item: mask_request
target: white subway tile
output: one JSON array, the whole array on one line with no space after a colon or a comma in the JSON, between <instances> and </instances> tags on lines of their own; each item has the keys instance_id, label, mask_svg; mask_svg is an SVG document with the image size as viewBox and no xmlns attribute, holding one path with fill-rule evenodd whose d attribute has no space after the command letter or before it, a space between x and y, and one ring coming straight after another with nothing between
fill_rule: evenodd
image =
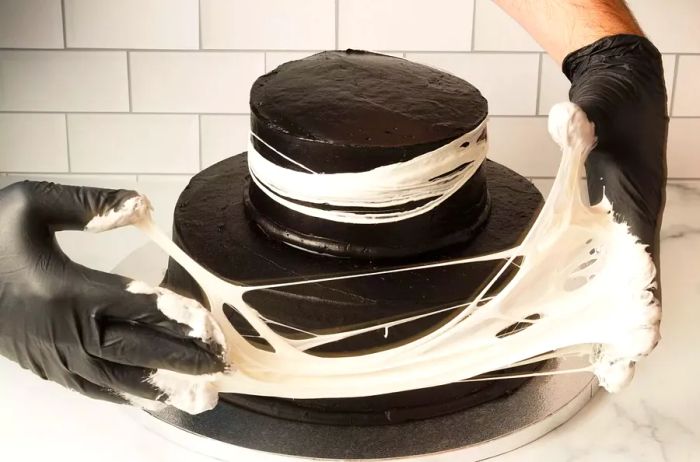
<instances>
[{"instance_id":1,"label":"white subway tile","mask_svg":"<svg viewBox=\"0 0 700 462\"><path fill-rule=\"evenodd\" d=\"M549 56L545 54L542 57L542 63L540 81L539 115L547 115L554 104L565 101L569 101L568 94L571 84L562 71L560 66Z\"/></svg>"},{"instance_id":2,"label":"white subway tile","mask_svg":"<svg viewBox=\"0 0 700 462\"><path fill-rule=\"evenodd\" d=\"M290 61L299 60L305 58L318 52L314 51L304 51L302 52L266 52L265 57L265 71L268 72L272 71L280 65Z\"/></svg>"},{"instance_id":3,"label":"white subway tile","mask_svg":"<svg viewBox=\"0 0 700 462\"><path fill-rule=\"evenodd\" d=\"M139 231L131 226L99 233L91 233L79 231L69 231L56 233L59 245L70 258L80 264L102 271L110 271L122 260L135 250L148 242L146 237ZM65 185L86 186L115 189L136 189L136 176L120 175L90 175L66 174L64 175L9 175L8 179L12 182L21 181L27 179L37 181L49 181Z\"/></svg>"},{"instance_id":4,"label":"white subway tile","mask_svg":"<svg viewBox=\"0 0 700 462\"><path fill-rule=\"evenodd\" d=\"M68 162L65 118L64 114L0 114L0 171L41 172L61 172L68 171Z\"/></svg>"},{"instance_id":5,"label":"white subway tile","mask_svg":"<svg viewBox=\"0 0 700 462\"><path fill-rule=\"evenodd\" d=\"M335 2L331 0L306 0L302 1L272 0L261 1L253 0L202 0L201 10L202 18L202 48L212 49L335 49Z\"/></svg>"},{"instance_id":6,"label":"white subway tile","mask_svg":"<svg viewBox=\"0 0 700 462\"><path fill-rule=\"evenodd\" d=\"M25 111L129 111L126 53L113 51L0 51L0 110Z\"/></svg>"},{"instance_id":7,"label":"white subway tile","mask_svg":"<svg viewBox=\"0 0 700 462\"><path fill-rule=\"evenodd\" d=\"M240 153L246 150L250 124L250 117L246 115L233 115L235 116L217 115L213 116L203 115L201 118L201 147L202 167L205 168L226 158Z\"/></svg>"},{"instance_id":8,"label":"white subway tile","mask_svg":"<svg viewBox=\"0 0 700 462\"><path fill-rule=\"evenodd\" d=\"M252 52L231 53L227 52L131 52L130 60L133 110L137 112L184 112L243 113L249 111L249 90L254 80L264 72L264 53Z\"/></svg>"},{"instance_id":9,"label":"white subway tile","mask_svg":"<svg viewBox=\"0 0 700 462\"><path fill-rule=\"evenodd\" d=\"M188 184L191 177L187 175L138 175L136 190L148 197L153 207L153 218L160 228L169 235L172 228L175 205L180 194Z\"/></svg>"},{"instance_id":10,"label":"white subway tile","mask_svg":"<svg viewBox=\"0 0 700 462\"><path fill-rule=\"evenodd\" d=\"M489 103L489 113L493 115L534 115L536 111L538 63L538 54L481 54L465 53L461 54L447 53L406 53L407 59L429 65L452 73L468 81L477 87L487 99Z\"/></svg>"},{"instance_id":11,"label":"white subway tile","mask_svg":"<svg viewBox=\"0 0 700 462\"><path fill-rule=\"evenodd\" d=\"M571 84L554 60L547 55L543 55L541 74L540 89L539 114L546 115L554 104L560 102L569 100L568 94ZM663 54L662 59L664 70L664 77L667 90L669 107L672 100L672 96L675 65L675 55Z\"/></svg>"},{"instance_id":12,"label":"white subway tile","mask_svg":"<svg viewBox=\"0 0 700 462\"><path fill-rule=\"evenodd\" d=\"M676 93L673 105L673 116L700 116L700 56L679 56L676 85Z\"/></svg>"},{"instance_id":13,"label":"white subway tile","mask_svg":"<svg viewBox=\"0 0 700 462\"><path fill-rule=\"evenodd\" d=\"M474 50L497 51L542 51L541 47L534 40L516 21L491 0L476 0L474 27Z\"/></svg>"},{"instance_id":14,"label":"white subway tile","mask_svg":"<svg viewBox=\"0 0 700 462\"><path fill-rule=\"evenodd\" d=\"M667 103L669 110L669 115L672 102L674 97L674 83L675 73L677 72L676 65L676 55L665 54L662 55L662 59L664 70L664 77L667 93Z\"/></svg>"},{"instance_id":15,"label":"white subway tile","mask_svg":"<svg viewBox=\"0 0 700 462\"><path fill-rule=\"evenodd\" d=\"M698 24L700 17L700 2L696 0L674 0L666 1L642 0L628 0L631 9L637 18L642 28L656 46L664 53L700 53L700 28Z\"/></svg>"},{"instance_id":16,"label":"white subway tile","mask_svg":"<svg viewBox=\"0 0 700 462\"><path fill-rule=\"evenodd\" d=\"M473 16L473 0L405 0L398 2L391 0L339 0L339 48L371 49L377 50L446 51L467 51L471 49L471 40Z\"/></svg>"},{"instance_id":17,"label":"white subway tile","mask_svg":"<svg viewBox=\"0 0 700 462\"><path fill-rule=\"evenodd\" d=\"M671 178L700 178L700 118L672 118L669 125L667 153L668 176Z\"/></svg>"},{"instance_id":18,"label":"white subway tile","mask_svg":"<svg viewBox=\"0 0 700 462\"><path fill-rule=\"evenodd\" d=\"M536 178L530 180L533 184L540 192L543 196L546 199L550 192L552 188L554 182L554 178Z\"/></svg>"},{"instance_id":19,"label":"white subway tile","mask_svg":"<svg viewBox=\"0 0 700 462\"><path fill-rule=\"evenodd\" d=\"M61 13L61 0L1 0L0 5L0 48L63 48L63 33Z\"/></svg>"},{"instance_id":20,"label":"white subway tile","mask_svg":"<svg viewBox=\"0 0 700 462\"><path fill-rule=\"evenodd\" d=\"M489 158L506 166L526 177L555 177L560 161L561 155L558 147L550 137L547 130L547 119L543 117L493 117L488 121L489 141Z\"/></svg>"},{"instance_id":21,"label":"white subway tile","mask_svg":"<svg viewBox=\"0 0 700 462\"><path fill-rule=\"evenodd\" d=\"M148 48L171 49L195 49L199 47L198 0L64 0L67 47L102 48Z\"/></svg>"},{"instance_id":22,"label":"white subway tile","mask_svg":"<svg viewBox=\"0 0 700 462\"><path fill-rule=\"evenodd\" d=\"M104 114L69 114L68 119L69 144L72 172L166 173L191 173L197 171L199 162L198 120L196 115Z\"/></svg>"}]
</instances>

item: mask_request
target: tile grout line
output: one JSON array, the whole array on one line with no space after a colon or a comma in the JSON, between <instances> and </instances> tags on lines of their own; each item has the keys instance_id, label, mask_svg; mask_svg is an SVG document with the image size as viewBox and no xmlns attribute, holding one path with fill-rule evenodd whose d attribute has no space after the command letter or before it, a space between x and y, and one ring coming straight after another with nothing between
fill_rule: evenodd
<instances>
[{"instance_id":1,"label":"tile grout line","mask_svg":"<svg viewBox=\"0 0 700 462\"><path fill-rule=\"evenodd\" d=\"M202 118L201 114L198 114L198 165L199 171L201 171L203 167L202 144Z\"/></svg>"},{"instance_id":2,"label":"tile grout line","mask_svg":"<svg viewBox=\"0 0 700 462\"><path fill-rule=\"evenodd\" d=\"M85 176L110 176L114 175L125 176L191 176L198 172L182 172L178 173L168 172L151 172L147 173L125 172L115 172L111 171L103 172L77 172L73 171L69 172L64 171L62 172L51 172L35 171L31 172L23 171L11 171L7 172L3 172L7 175L19 175L28 176L32 175L41 176L69 175L74 177Z\"/></svg>"},{"instance_id":3,"label":"tile grout line","mask_svg":"<svg viewBox=\"0 0 700 462\"><path fill-rule=\"evenodd\" d=\"M673 80L671 88L671 99L669 107L669 117L672 117L674 110L675 103L676 97L676 86L678 78L679 72L680 56L679 54L675 56L674 69L674 73Z\"/></svg>"},{"instance_id":4,"label":"tile grout line","mask_svg":"<svg viewBox=\"0 0 700 462\"><path fill-rule=\"evenodd\" d=\"M336 50L338 49L339 45L339 8L340 0L335 0L334 23L335 27L334 34L334 46Z\"/></svg>"},{"instance_id":5,"label":"tile grout line","mask_svg":"<svg viewBox=\"0 0 700 462\"><path fill-rule=\"evenodd\" d=\"M198 0L198 49L201 50L202 48L202 21L201 6L202 0Z\"/></svg>"},{"instance_id":6,"label":"tile grout line","mask_svg":"<svg viewBox=\"0 0 700 462\"><path fill-rule=\"evenodd\" d=\"M66 29L65 8L65 0L61 0L61 13L62 19L61 17L62 24L63 46L64 49L68 48L67 45L66 35L67 35Z\"/></svg>"},{"instance_id":7,"label":"tile grout line","mask_svg":"<svg viewBox=\"0 0 700 462\"><path fill-rule=\"evenodd\" d=\"M133 112L123 111L68 111L72 114L103 115L124 115L128 114L137 115L216 115L243 116L250 116L249 112L242 113L234 112L166 112L144 111L137 111ZM0 114L62 114L67 111L45 111L23 110L8 110L6 111L0 111Z\"/></svg>"},{"instance_id":8,"label":"tile grout line","mask_svg":"<svg viewBox=\"0 0 700 462\"><path fill-rule=\"evenodd\" d=\"M75 177L86 176L128 176L137 177L160 176L177 176L190 177L198 172L149 172L145 173L129 172L115 172L111 171L105 172L77 172L73 171L69 172L64 171L60 172L18 171L5 171L0 174L8 176L16 176L20 175L27 176L63 176L67 175ZM678 181L695 182L700 182L700 178L696 177L669 177L668 180L672 182ZM531 180L554 180L556 176L540 176L522 175ZM585 177L580 178L585 180Z\"/></svg>"},{"instance_id":9,"label":"tile grout line","mask_svg":"<svg viewBox=\"0 0 700 462\"><path fill-rule=\"evenodd\" d=\"M135 111L131 112L127 111L70 111L70 114L101 115L152 115L171 116L194 115L221 116L250 116L250 112L169 112L147 111ZM62 114L67 113L64 111L23 110L2 110L0 114ZM545 118L548 114L489 114L489 118ZM683 115L670 117L673 119L700 119L700 115L695 116Z\"/></svg>"},{"instance_id":10,"label":"tile grout line","mask_svg":"<svg viewBox=\"0 0 700 462\"><path fill-rule=\"evenodd\" d=\"M536 97L535 114L540 116L540 100L541 96L542 76L543 58L543 54L540 52L538 62L538 75L537 82Z\"/></svg>"},{"instance_id":11,"label":"tile grout line","mask_svg":"<svg viewBox=\"0 0 700 462\"><path fill-rule=\"evenodd\" d=\"M128 113L132 113L133 109L132 102L132 90L131 75L131 71L130 60L131 52L127 51L126 54L127 73L128 97Z\"/></svg>"},{"instance_id":12,"label":"tile grout line","mask_svg":"<svg viewBox=\"0 0 700 462\"><path fill-rule=\"evenodd\" d=\"M475 51L476 22L476 6L477 0L473 0L472 17L472 23L471 38L470 51L473 52Z\"/></svg>"},{"instance_id":13,"label":"tile grout line","mask_svg":"<svg viewBox=\"0 0 700 462\"><path fill-rule=\"evenodd\" d=\"M70 151L69 130L68 123L68 114L64 113L65 132L66 138L66 149L67 161L68 173L72 172L71 160Z\"/></svg>"},{"instance_id":14,"label":"tile grout line","mask_svg":"<svg viewBox=\"0 0 700 462\"><path fill-rule=\"evenodd\" d=\"M226 53L252 53L275 52L318 52L319 48L313 49L266 49L252 48L244 49L222 48L208 48L204 47L199 50L196 48L135 48L113 47L94 48L78 47L65 47L65 50L80 52L117 52L121 51L144 52L189 52L206 51ZM407 53L442 54L511 54L515 55L526 54L540 54L544 52L536 50L466 50L403 50ZM0 51L49 52L57 52L63 50L57 48L1 47ZM689 56L700 56L700 52L663 52L662 55ZM383 52L392 52L392 50L382 49L376 49L372 51Z\"/></svg>"}]
</instances>

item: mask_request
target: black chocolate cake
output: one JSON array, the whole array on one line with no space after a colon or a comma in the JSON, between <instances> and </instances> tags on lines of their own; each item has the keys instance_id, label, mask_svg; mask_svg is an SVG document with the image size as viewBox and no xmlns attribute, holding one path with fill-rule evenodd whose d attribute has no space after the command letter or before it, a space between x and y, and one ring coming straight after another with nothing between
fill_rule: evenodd
<instances>
[{"instance_id":1,"label":"black chocolate cake","mask_svg":"<svg viewBox=\"0 0 700 462\"><path fill-rule=\"evenodd\" d=\"M389 223L344 223L313 217L290 209L270 198L251 180L245 152L215 164L195 176L180 197L175 211L173 240L204 267L223 278L248 285L355 273L473 256L510 248L519 242L541 205L542 197L529 181L489 159L449 198L425 214ZM477 128L487 117L487 102L476 88L453 75L401 59L368 52L350 50L326 52L285 64L257 79L252 88L250 101L252 145L263 158L285 168L299 171L299 163L319 173L361 172L409 160L436 149ZM250 292L246 300L265 317L307 331L325 332L335 328L370 325L431 311L472 299L499 267L499 262L478 263ZM277 418L331 425L370 425L391 424L449 414L509 394L523 383L523 379L455 383L438 387L361 398L298 400L223 394L219 406L235 406ZM406 341L441 325L456 313L448 311L389 329L374 331L310 350L316 355L339 355L383 349ZM207 303L193 279L171 259L163 285ZM264 348L251 329L231 306L226 311L234 327ZM299 333L272 324L280 334L292 336ZM477 142L486 142L486 131Z\"/></svg>"}]
</instances>

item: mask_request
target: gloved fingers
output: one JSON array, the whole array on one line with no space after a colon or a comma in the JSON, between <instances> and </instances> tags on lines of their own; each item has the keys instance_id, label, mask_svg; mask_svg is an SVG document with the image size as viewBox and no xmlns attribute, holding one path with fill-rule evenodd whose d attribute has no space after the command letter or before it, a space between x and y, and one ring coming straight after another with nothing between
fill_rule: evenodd
<instances>
[{"instance_id":1,"label":"gloved fingers","mask_svg":"<svg viewBox=\"0 0 700 462\"><path fill-rule=\"evenodd\" d=\"M108 306L103 309L100 315L116 320L123 320L150 326L171 336L189 340L199 340L209 351L221 356L225 350L225 337L218 323L207 309L195 300L181 296L170 290L162 287L154 287L139 281L131 281L123 291L112 291L112 298Z\"/></svg>"},{"instance_id":2,"label":"gloved fingers","mask_svg":"<svg viewBox=\"0 0 700 462\"><path fill-rule=\"evenodd\" d=\"M119 281L116 287L91 287L95 319L102 323L114 322L119 323L129 323L147 326L177 338L191 339L192 327L186 324L170 318L163 313L158 307L158 296L154 294L135 294L127 291L127 287L131 281L125 278L123 282ZM115 275L109 273L102 273L108 278Z\"/></svg>"},{"instance_id":3,"label":"gloved fingers","mask_svg":"<svg viewBox=\"0 0 700 462\"><path fill-rule=\"evenodd\" d=\"M30 207L32 220L45 225L52 231L69 230L78 230L101 231L134 223L150 211L150 204L145 196L140 196L137 192L128 190L116 190L88 187L78 187L45 182L25 181L10 186L11 192L17 195L17 199L26 201Z\"/></svg>"},{"instance_id":4,"label":"gloved fingers","mask_svg":"<svg viewBox=\"0 0 700 462\"><path fill-rule=\"evenodd\" d=\"M91 398L111 402L117 404L129 404L128 400L121 396L116 392L108 387L98 385L76 374L70 374L63 377L59 382L60 384L69 389L80 393Z\"/></svg>"},{"instance_id":5,"label":"gloved fingers","mask_svg":"<svg viewBox=\"0 0 700 462\"><path fill-rule=\"evenodd\" d=\"M77 362L72 366L73 371L89 382L118 393L122 396L131 396L154 401L165 401L167 397L164 392L148 381L156 370L146 368L119 364L95 358Z\"/></svg>"},{"instance_id":6,"label":"gloved fingers","mask_svg":"<svg viewBox=\"0 0 700 462\"><path fill-rule=\"evenodd\" d=\"M110 322L102 328L102 333L99 345L86 344L86 348L91 355L119 364L154 369L165 369L188 374L207 374L225 371L225 364L222 357L211 351L205 344L195 339L186 339L170 335L166 333L138 323Z\"/></svg>"}]
</instances>

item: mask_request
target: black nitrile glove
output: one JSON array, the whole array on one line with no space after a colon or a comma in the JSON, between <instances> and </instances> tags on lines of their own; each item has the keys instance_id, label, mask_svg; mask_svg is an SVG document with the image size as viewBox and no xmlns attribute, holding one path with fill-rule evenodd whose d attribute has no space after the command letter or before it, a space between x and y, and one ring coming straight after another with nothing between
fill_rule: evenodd
<instances>
[{"instance_id":1,"label":"black nitrile glove","mask_svg":"<svg viewBox=\"0 0 700 462\"><path fill-rule=\"evenodd\" d=\"M189 374L206 374L223 370L220 330L206 310L194 302L159 288L154 289L117 275L96 271L73 262L57 246L55 231L88 229L99 231L130 223L149 206L146 199L131 191L64 186L51 183L24 181L0 190L0 353L40 376L92 397L120 403L156 404L142 399L171 402L168 394L151 383L151 376L157 368ZM193 318L199 321L198 339L193 337L190 325Z\"/></svg>"},{"instance_id":2,"label":"black nitrile glove","mask_svg":"<svg viewBox=\"0 0 700 462\"><path fill-rule=\"evenodd\" d=\"M659 231L664 204L666 175L667 101L661 55L651 42L644 37L633 35L616 35L601 39L568 55L563 61L563 71L572 83L570 99L584 110L595 126L598 143L587 159L586 168L590 202L594 204L600 201L604 193L611 202L617 218L629 224L631 232L647 245L657 267L657 277L659 266Z\"/></svg>"}]
</instances>

